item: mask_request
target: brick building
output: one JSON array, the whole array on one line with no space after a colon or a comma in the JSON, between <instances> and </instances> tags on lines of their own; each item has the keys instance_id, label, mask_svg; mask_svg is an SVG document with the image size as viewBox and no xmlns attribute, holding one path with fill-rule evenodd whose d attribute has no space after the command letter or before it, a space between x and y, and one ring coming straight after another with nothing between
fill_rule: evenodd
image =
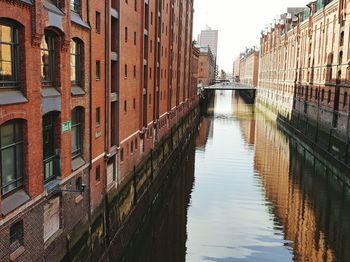
<instances>
[{"instance_id":1,"label":"brick building","mask_svg":"<svg viewBox=\"0 0 350 262\"><path fill-rule=\"evenodd\" d=\"M199 64L198 83L204 85L204 86L208 86L212 84L215 79L215 59L213 55L209 46L206 47L200 47Z\"/></svg>"},{"instance_id":2,"label":"brick building","mask_svg":"<svg viewBox=\"0 0 350 262\"><path fill-rule=\"evenodd\" d=\"M340 135L345 134L347 129L347 116L349 112L349 64L350 54L348 44L350 35L349 31L350 23L347 17L350 6L347 0L319 0L311 3L306 8L288 8L287 13L280 16L279 20L264 31L261 37L261 47L259 80L260 96L262 100L271 104L283 115L290 118L292 111L306 117L312 121L321 123L325 130L336 128Z\"/></svg>"},{"instance_id":3,"label":"brick building","mask_svg":"<svg viewBox=\"0 0 350 262\"><path fill-rule=\"evenodd\" d=\"M190 97L196 98L200 98L197 96L198 90L198 82L199 64L199 58L200 52L199 48L195 46L195 42L193 42L192 51L191 78L191 92Z\"/></svg>"},{"instance_id":4,"label":"brick building","mask_svg":"<svg viewBox=\"0 0 350 262\"><path fill-rule=\"evenodd\" d=\"M116 190L142 160L194 104L196 94L191 89L191 76L193 0L121 1L117 0L105 1L74 0L68 1L43 0L0 1L0 181L1 185L0 202L0 260L37 261L59 261L68 249L79 237L79 229L91 226L92 219L101 214L105 196Z\"/></svg>"},{"instance_id":5,"label":"brick building","mask_svg":"<svg viewBox=\"0 0 350 262\"><path fill-rule=\"evenodd\" d=\"M239 66L236 66L237 69L239 69L239 74L238 78L241 84L254 87L257 87L258 82L259 62L259 52L255 48L251 48L251 49L246 50L246 52L241 55L239 62Z\"/></svg>"}]
</instances>

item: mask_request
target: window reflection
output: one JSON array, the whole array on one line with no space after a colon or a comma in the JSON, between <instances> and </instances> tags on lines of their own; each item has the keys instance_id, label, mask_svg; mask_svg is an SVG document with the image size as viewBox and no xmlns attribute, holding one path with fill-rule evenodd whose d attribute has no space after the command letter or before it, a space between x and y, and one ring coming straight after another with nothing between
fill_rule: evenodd
<instances>
[{"instance_id":1,"label":"window reflection","mask_svg":"<svg viewBox=\"0 0 350 262\"><path fill-rule=\"evenodd\" d=\"M52 33L46 32L45 35L42 40L41 45L41 78L44 84L51 85L52 85L55 79L55 47L55 37Z\"/></svg>"},{"instance_id":2,"label":"window reflection","mask_svg":"<svg viewBox=\"0 0 350 262\"><path fill-rule=\"evenodd\" d=\"M0 20L0 86L7 87L16 85L17 81L18 81L17 76L17 72L19 64L18 57L18 31L16 27L12 25L4 23Z\"/></svg>"}]
</instances>

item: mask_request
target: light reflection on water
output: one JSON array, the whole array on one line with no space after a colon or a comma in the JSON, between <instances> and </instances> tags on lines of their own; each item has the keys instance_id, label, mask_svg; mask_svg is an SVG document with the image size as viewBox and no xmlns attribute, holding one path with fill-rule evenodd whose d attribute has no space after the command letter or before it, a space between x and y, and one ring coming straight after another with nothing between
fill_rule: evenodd
<instances>
[{"instance_id":1,"label":"light reflection on water","mask_svg":"<svg viewBox=\"0 0 350 262\"><path fill-rule=\"evenodd\" d=\"M216 94L213 115L203 120L209 122L212 129L205 145L205 150L201 149L196 151L195 166L195 174L196 180L191 197L191 202L188 212L188 221L187 228L188 236L186 261L243 261L247 259L251 261L285 261L292 260L292 249L287 245L291 242L284 239L283 228L274 224L274 215L269 211L270 207L266 199L262 182L254 165L255 152L253 144L255 139L255 126L253 106L247 105L239 106L237 99L230 91ZM207 140L199 137L199 140Z\"/></svg>"}]
</instances>

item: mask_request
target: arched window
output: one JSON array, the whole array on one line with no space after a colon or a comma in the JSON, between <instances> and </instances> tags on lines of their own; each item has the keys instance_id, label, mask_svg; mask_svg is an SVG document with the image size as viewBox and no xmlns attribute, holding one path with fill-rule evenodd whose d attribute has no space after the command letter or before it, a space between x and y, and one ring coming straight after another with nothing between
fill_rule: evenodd
<instances>
[{"instance_id":1,"label":"arched window","mask_svg":"<svg viewBox=\"0 0 350 262\"><path fill-rule=\"evenodd\" d=\"M45 35L42 39L41 46L41 75L42 83L45 85L54 85L54 83L56 79L56 66L55 62L56 54L56 41L57 37L54 33L49 31L45 31Z\"/></svg>"},{"instance_id":2,"label":"arched window","mask_svg":"<svg viewBox=\"0 0 350 262\"><path fill-rule=\"evenodd\" d=\"M72 110L72 157L75 158L82 156L83 152L83 144L84 124L84 109L81 107L77 107Z\"/></svg>"},{"instance_id":3,"label":"arched window","mask_svg":"<svg viewBox=\"0 0 350 262\"><path fill-rule=\"evenodd\" d=\"M1 189L1 195L4 196L16 190L21 188L23 184L24 170L24 154L23 143L24 145L23 136L23 121L19 120L12 120L0 126L0 167Z\"/></svg>"},{"instance_id":4,"label":"arched window","mask_svg":"<svg viewBox=\"0 0 350 262\"><path fill-rule=\"evenodd\" d=\"M73 39L71 42L70 52L71 58L71 81L73 85L83 86L83 70L84 68L83 63L83 59L84 49L82 41L78 39Z\"/></svg>"},{"instance_id":5,"label":"arched window","mask_svg":"<svg viewBox=\"0 0 350 262\"><path fill-rule=\"evenodd\" d=\"M18 86L19 78L19 70L20 66L19 61L19 38L18 27L11 23L9 23L0 19L0 87L14 87Z\"/></svg>"}]
</instances>

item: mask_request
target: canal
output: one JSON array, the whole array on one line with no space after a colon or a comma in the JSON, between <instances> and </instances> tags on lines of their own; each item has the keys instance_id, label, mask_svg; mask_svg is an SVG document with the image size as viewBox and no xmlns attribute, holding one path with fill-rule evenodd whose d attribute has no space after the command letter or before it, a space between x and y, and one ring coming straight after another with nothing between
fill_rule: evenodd
<instances>
[{"instance_id":1,"label":"canal","mask_svg":"<svg viewBox=\"0 0 350 262\"><path fill-rule=\"evenodd\" d=\"M196 140L190 143L186 156L174 175L174 180L160 200L158 207L151 212L149 221L126 249L123 261L161 262L166 261L215 261L219 262L244 261L350 261L350 190L340 177L330 172L325 166L306 151L300 144L283 134L265 112L261 112L253 105L246 104L238 94L232 91L217 91L215 97L201 123Z\"/></svg>"}]
</instances>

